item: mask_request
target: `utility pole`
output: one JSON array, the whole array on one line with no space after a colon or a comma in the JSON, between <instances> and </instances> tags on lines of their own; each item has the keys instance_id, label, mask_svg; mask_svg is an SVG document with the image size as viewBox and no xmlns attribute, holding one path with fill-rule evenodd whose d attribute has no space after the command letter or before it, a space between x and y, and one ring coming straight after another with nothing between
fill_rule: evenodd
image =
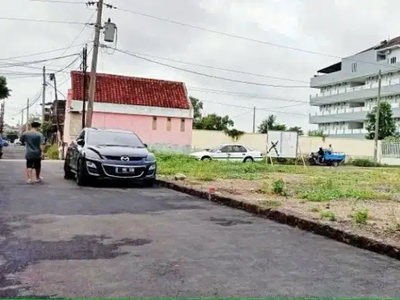
<instances>
[{"instance_id":1,"label":"utility pole","mask_svg":"<svg viewBox=\"0 0 400 300\"><path fill-rule=\"evenodd\" d=\"M256 128L256 108L254 105L253 112L253 133L255 133L255 128L256 130L255 126Z\"/></svg>"},{"instance_id":2,"label":"utility pole","mask_svg":"<svg viewBox=\"0 0 400 300\"><path fill-rule=\"evenodd\" d=\"M45 120L45 103L46 87L46 69L44 65L43 68L43 83L42 100L42 125Z\"/></svg>"},{"instance_id":3,"label":"utility pole","mask_svg":"<svg viewBox=\"0 0 400 300\"><path fill-rule=\"evenodd\" d=\"M26 123L27 127L29 124L29 97L27 100L26 114L27 118Z\"/></svg>"},{"instance_id":4,"label":"utility pole","mask_svg":"<svg viewBox=\"0 0 400 300\"><path fill-rule=\"evenodd\" d=\"M377 103L377 107L375 119L375 124L374 143L374 160L376 164L378 161L378 148L379 128L379 122L380 108L381 88L381 80L382 82L381 70L379 70L378 77L378 88Z\"/></svg>"},{"instance_id":5,"label":"utility pole","mask_svg":"<svg viewBox=\"0 0 400 300\"><path fill-rule=\"evenodd\" d=\"M4 127L4 122L5 124L4 120L5 110L5 102L3 101L1 105L0 112L0 136L2 136Z\"/></svg>"},{"instance_id":6,"label":"utility pole","mask_svg":"<svg viewBox=\"0 0 400 300\"><path fill-rule=\"evenodd\" d=\"M88 104L86 122L86 127L91 127L92 122L93 110L94 101L96 86L96 79L97 65L98 55L100 43L100 33L102 25L102 20L103 0L99 0L97 3L97 17L95 27L95 34L93 51L91 67L90 79Z\"/></svg>"},{"instance_id":7,"label":"utility pole","mask_svg":"<svg viewBox=\"0 0 400 300\"><path fill-rule=\"evenodd\" d=\"M61 142L62 150L62 159L64 159L64 146L63 135L60 124L60 113L58 107L59 109L58 94L56 77L54 73L53 73L51 74L50 75L50 80L54 82L55 102L56 125L57 129L57 145L58 147Z\"/></svg>"},{"instance_id":8,"label":"utility pole","mask_svg":"<svg viewBox=\"0 0 400 300\"><path fill-rule=\"evenodd\" d=\"M22 109L21 114L21 127L24 123L24 113L25 109Z\"/></svg>"},{"instance_id":9,"label":"utility pole","mask_svg":"<svg viewBox=\"0 0 400 300\"><path fill-rule=\"evenodd\" d=\"M87 46L86 44L83 50L83 62L82 66L83 76L83 95L82 118L82 129L85 128L85 122L86 120L85 115L86 107L87 87Z\"/></svg>"}]
</instances>

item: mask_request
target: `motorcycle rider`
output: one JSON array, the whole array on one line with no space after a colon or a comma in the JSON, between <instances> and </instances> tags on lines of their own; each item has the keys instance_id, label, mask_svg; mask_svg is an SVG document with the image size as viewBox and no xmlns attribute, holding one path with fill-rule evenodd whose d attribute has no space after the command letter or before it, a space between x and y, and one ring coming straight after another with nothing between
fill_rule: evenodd
<instances>
[{"instance_id":1,"label":"motorcycle rider","mask_svg":"<svg viewBox=\"0 0 400 300\"><path fill-rule=\"evenodd\" d=\"M320 146L318 153L318 159L319 163L322 163L323 162L324 152L323 148L321 147Z\"/></svg>"}]
</instances>

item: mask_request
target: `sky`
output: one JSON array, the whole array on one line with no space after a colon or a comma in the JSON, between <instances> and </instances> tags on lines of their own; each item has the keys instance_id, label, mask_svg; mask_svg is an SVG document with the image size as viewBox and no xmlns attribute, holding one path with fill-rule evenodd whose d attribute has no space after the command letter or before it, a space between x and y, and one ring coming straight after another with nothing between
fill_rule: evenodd
<instances>
[{"instance_id":1,"label":"sky","mask_svg":"<svg viewBox=\"0 0 400 300\"><path fill-rule=\"evenodd\" d=\"M372 46L389 37L393 38L400 34L396 11L400 10L400 0L382 0L378 2L368 0L175 0L104 0L108 4L112 4L115 9L103 8L103 21L109 19L117 25L118 33L115 43L103 43L117 50L101 49L98 62L98 72L185 82L190 96L200 99L204 105L203 114L214 113L231 116L237 129L251 132L253 125L253 107L256 107L256 126L270 114L276 115L278 122L293 126L301 126L304 130L315 129L315 125L308 124L308 115L317 109L309 106L309 96L319 91L308 88L310 79L317 70L336 62L339 58L348 56ZM60 100L70 87L69 72L80 67L81 60L79 56L85 43L92 50L94 27L86 24L95 22L95 10L93 6L86 7L84 0L2 0L0 4L0 23L2 30L0 53L0 74L6 77L12 94L6 101L6 124L15 124L21 121L21 110L26 104L28 97L33 104L30 113L40 113L42 81L41 69L44 65L51 72L56 72ZM54 89L49 85L46 92L46 102L54 100ZM196 74L172 68L174 67L202 74ZM164 65L141 59L147 58ZM126 52L142 57L133 57Z\"/></svg>"}]
</instances>

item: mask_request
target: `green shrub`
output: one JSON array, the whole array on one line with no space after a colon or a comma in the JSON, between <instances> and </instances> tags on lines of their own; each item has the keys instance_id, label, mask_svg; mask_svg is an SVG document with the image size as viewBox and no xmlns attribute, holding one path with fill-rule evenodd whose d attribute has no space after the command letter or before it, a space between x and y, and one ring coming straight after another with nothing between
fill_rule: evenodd
<instances>
[{"instance_id":1,"label":"green shrub","mask_svg":"<svg viewBox=\"0 0 400 300\"><path fill-rule=\"evenodd\" d=\"M285 187L285 184L283 180L281 179L278 180L273 182L273 192L278 195L285 196L287 195Z\"/></svg>"},{"instance_id":2,"label":"green shrub","mask_svg":"<svg viewBox=\"0 0 400 300\"><path fill-rule=\"evenodd\" d=\"M52 159L56 160L59 159L58 148L56 144L50 145L51 144L46 144L45 149L45 154L48 159Z\"/></svg>"},{"instance_id":3,"label":"green shrub","mask_svg":"<svg viewBox=\"0 0 400 300\"><path fill-rule=\"evenodd\" d=\"M378 163L376 163L368 159L355 159L351 161L351 163L353 166L364 167L378 167L382 166Z\"/></svg>"}]
</instances>

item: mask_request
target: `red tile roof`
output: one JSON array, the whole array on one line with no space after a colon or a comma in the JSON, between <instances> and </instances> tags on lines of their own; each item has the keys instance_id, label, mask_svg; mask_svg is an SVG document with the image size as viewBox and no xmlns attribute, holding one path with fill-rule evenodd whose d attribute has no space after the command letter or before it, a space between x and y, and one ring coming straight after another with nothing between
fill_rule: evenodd
<instances>
[{"instance_id":1,"label":"red tile roof","mask_svg":"<svg viewBox=\"0 0 400 300\"><path fill-rule=\"evenodd\" d=\"M190 108L184 83L178 82L160 80L125 76L97 73L95 102L134 105L158 107L184 109ZM78 71L71 71L72 100L83 100L83 73ZM89 73L88 75L87 85L89 88Z\"/></svg>"}]
</instances>

